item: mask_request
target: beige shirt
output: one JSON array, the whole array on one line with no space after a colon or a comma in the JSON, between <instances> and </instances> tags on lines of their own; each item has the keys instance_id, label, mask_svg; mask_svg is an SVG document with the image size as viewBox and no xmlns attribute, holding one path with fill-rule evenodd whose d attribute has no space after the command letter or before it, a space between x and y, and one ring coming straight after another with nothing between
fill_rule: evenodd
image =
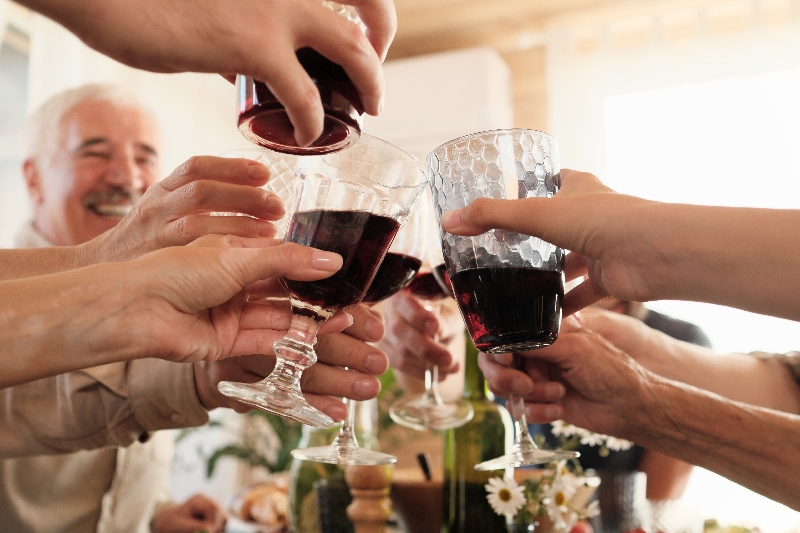
<instances>
[{"instance_id":1,"label":"beige shirt","mask_svg":"<svg viewBox=\"0 0 800 533\"><path fill-rule=\"evenodd\" d=\"M127 363L115 363L44 379L0 391L0 457L8 458L0 462L0 532L77 533L148 532L150 521L157 507L168 500L169 489L168 480L173 451L173 437L166 433L150 433L160 429L197 426L207 423L208 416L196 395L192 365L155 360L140 360ZM29 224L17 236L18 247L49 246L48 242Z\"/></svg>"}]
</instances>

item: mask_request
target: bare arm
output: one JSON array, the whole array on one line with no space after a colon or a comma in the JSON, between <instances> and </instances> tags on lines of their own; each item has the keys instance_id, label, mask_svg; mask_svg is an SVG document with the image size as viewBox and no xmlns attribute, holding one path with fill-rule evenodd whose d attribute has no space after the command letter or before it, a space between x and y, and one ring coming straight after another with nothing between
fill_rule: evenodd
<instances>
[{"instance_id":1,"label":"bare arm","mask_svg":"<svg viewBox=\"0 0 800 533\"><path fill-rule=\"evenodd\" d=\"M796 481L796 472L800 471L800 416L737 402L698 388L661 377L647 370L595 332L575 327L573 322L552 346L526 353L526 374L498 364L494 356L481 355L480 363L492 390L500 393L510 390L517 379L526 375L530 379L527 412L531 421L546 421L562 418L580 427L632 440L647 448L711 470L775 500L800 510L800 488ZM548 379L565 384L566 394L558 404L545 404L533 394ZM554 408L550 417L543 417L544 407Z\"/></svg>"},{"instance_id":2,"label":"bare arm","mask_svg":"<svg viewBox=\"0 0 800 533\"><path fill-rule=\"evenodd\" d=\"M679 341L653 329L630 317L597 309L587 309L580 313L586 327L597 332L651 371L662 376L713 392L734 400L791 413L800 414L800 389L788 367L777 360L764 360L745 354L719 354L710 349Z\"/></svg>"},{"instance_id":3,"label":"bare arm","mask_svg":"<svg viewBox=\"0 0 800 533\"><path fill-rule=\"evenodd\" d=\"M607 295L631 301L674 299L709 302L800 321L800 278L796 274L800 259L800 210L751 209L659 203L616 193L604 186L591 174L562 170L562 189L551 199L494 200L480 199L465 208L449 212L442 216L442 225L448 232L465 235L479 234L491 228L506 228L537 236L575 253L567 255L568 277L588 273L590 279L565 298L565 308L572 312Z\"/></svg>"},{"instance_id":4,"label":"bare arm","mask_svg":"<svg viewBox=\"0 0 800 533\"><path fill-rule=\"evenodd\" d=\"M276 245L267 238L239 242L264 248L195 247L174 247L151 253L135 261L99 265L46 276L0 282L0 360L4 369L0 379L0 388L52 375L113 362L153 357L182 362L213 360L250 353L269 353L263 324L264 306L249 304L242 290L252 283L278 275L307 280L319 279L329 276L341 266L341 259L338 255L289 244Z\"/></svg>"}]
</instances>

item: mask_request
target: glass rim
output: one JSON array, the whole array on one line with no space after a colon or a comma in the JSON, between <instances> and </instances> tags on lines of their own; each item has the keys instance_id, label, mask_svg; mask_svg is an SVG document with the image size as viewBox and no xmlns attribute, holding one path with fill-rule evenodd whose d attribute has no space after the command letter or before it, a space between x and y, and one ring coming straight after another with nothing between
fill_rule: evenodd
<instances>
[{"instance_id":1,"label":"glass rim","mask_svg":"<svg viewBox=\"0 0 800 533\"><path fill-rule=\"evenodd\" d=\"M445 142L439 145L430 152L431 155L448 146L469 139L476 138L488 135L503 134L508 134L516 132L526 132L535 133L543 136L558 144L558 142L554 136L544 131L526 128L502 128L500 129L488 130L467 134Z\"/></svg>"}]
</instances>

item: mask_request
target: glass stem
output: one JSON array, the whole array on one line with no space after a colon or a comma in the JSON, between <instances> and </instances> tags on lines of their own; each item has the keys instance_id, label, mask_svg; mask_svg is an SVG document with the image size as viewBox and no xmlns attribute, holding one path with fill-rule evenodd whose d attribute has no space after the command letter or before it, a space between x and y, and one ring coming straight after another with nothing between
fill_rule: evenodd
<instances>
[{"instance_id":1,"label":"glass stem","mask_svg":"<svg viewBox=\"0 0 800 533\"><path fill-rule=\"evenodd\" d=\"M288 387L300 391L300 377L304 370L316 362L317 358L313 348L318 330L328 317L306 312L298 313L293 301L293 312L292 321L288 332L284 337L275 342L273 346L277 356L276 365L272 372L265 380Z\"/></svg>"},{"instance_id":2,"label":"glass stem","mask_svg":"<svg viewBox=\"0 0 800 533\"><path fill-rule=\"evenodd\" d=\"M530 450L537 450L538 448L533 439L528 429L528 426L523 398L513 394L511 394L508 399L515 425L515 446L520 452L524 453Z\"/></svg>"},{"instance_id":3,"label":"glass stem","mask_svg":"<svg viewBox=\"0 0 800 533\"><path fill-rule=\"evenodd\" d=\"M442 405L443 402L438 389L438 365L427 364L425 372L425 390L423 394L423 405Z\"/></svg>"},{"instance_id":4,"label":"glass stem","mask_svg":"<svg viewBox=\"0 0 800 533\"><path fill-rule=\"evenodd\" d=\"M358 443L354 431L355 409L355 400L347 398L346 401L347 415L342 423L338 434L332 444L336 448L348 450L358 448Z\"/></svg>"}]
</instances>

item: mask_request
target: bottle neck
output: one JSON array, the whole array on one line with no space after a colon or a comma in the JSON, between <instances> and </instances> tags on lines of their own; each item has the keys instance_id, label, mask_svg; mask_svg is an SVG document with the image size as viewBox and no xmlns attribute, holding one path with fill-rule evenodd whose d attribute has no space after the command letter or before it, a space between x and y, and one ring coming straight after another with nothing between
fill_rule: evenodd
<instances>
[{"instance_id":1,"label":"bottle neck","mask_svg":"<svg viewBox=\"0 0 800 533\"><path fill-rule=\"evenodd\" d=\"M465 330L466 341L465 364L465 381L463 397L470 400L480 400L489 398L490 393L487 391L485 379L478 365L478 350L474 345L467 331Z\"/></svg>"}]
</instances>

